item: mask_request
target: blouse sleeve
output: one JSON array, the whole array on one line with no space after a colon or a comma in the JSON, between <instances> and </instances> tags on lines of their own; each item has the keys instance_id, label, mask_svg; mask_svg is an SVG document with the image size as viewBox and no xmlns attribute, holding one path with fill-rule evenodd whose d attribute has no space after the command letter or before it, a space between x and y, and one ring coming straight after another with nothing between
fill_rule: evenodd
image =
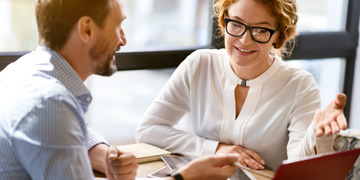
<instances>
[{"instance_id":1,"label":"blouse sleeve","mask_svg":"<svg viewBox=\"0 0 360 180\"><path fill-rule=\"evenodd\" d=\"M199 65L199 63L201 56L196 50L184 60L175 71L156 99L152 103L143 117L138 127L136 134L136 138L137 142L145 142L168 150L174 153L179 153L191 156L196 156L214 153L218 142L200 137L174 128L174 127L185 114L190 111L190 100L191 96L190 91L190 85L194 72Z\"/></svg>"},{"instance_id":2,"label":"blouse sleeve","mask_svg":"<svg viewBox=\"0 0 360 180\"><path fill-rule=\"evenodd\" d=\"M320 94L315 80L312 75L307 75L309 76L304 77L299 84L296 94L296 98L293 109L289 119L289 127L288 125L289 139L287 149L288 159L297 159L306 156L315 154L315 146L317 147L318 153L328 152L331 151L332 144L333 140L333 136L323 136L319 138L315 138L315 126L313 122L313 118L317 110L321 108L320 99Z\"/></svg>"}]
</instances>

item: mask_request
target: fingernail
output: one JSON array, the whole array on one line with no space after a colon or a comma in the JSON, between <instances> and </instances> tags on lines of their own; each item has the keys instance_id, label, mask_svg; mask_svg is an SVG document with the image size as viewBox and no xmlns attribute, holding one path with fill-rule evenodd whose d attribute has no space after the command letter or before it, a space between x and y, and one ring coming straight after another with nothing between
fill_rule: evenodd
<instances>
[{"instance_id":1,"label":"fingernail","mask_svg":"<svg viewBox=\"0 0 360 180\"><path fill-rule=\"evenodd\" d=\"M116 158L118 156L115 154L109 154L109 158Z\"/></svg>"},{"instance_id":2,"label":"fingernail","mask_svg":"<svg viewBox=\"0 0 360 180\"><path fill-rule=\"evenodd\" d=\"M265 164L264 160L261 160L260 162L263 166Z\"/></svg>"},{"instance_id":3,"label":"fingernail","mask_svg":"<svg viewBox=\"0 0 360 180\"><path fill-rule=\"evenodd\" d=\"M259 165L259 169L263 169L265 168L261 165Z\"/></svg>"}]
</instances>

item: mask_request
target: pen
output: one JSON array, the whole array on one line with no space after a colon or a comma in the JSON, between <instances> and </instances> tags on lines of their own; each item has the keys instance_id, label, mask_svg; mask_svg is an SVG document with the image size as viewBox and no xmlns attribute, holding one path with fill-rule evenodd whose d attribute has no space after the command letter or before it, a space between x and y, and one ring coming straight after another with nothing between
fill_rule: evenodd
<instances>
[{"instance_id":1,"label":"pen","mask_svg":"<svg viewBox=\"0 0 360 180\"><path fill-rule=\"evenodd\" d=\"M234 163L235 167L236 167L240 169L245 170L258 175L268 178L272 179L275 177L272 175L266 174L257 170L254 170L243 166L238 162L236 162Z\"/></svg>"}]
</instances>

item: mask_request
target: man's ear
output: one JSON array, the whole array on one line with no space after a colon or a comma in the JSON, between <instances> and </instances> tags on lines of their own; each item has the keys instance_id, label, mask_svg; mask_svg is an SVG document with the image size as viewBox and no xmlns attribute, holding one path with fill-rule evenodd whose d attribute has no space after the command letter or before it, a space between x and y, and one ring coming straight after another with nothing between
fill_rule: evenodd
<instances>
[{"instance_id":1,"label":"man's ear","mask_svg":"<svg viewBox=\"0 0 360 180\"><path fill-rule=\"evenodd\" d=\"M92 37L93 39L95 27L93 26L95 25L93 21L90 17L86 16L84 16L80 18L77 23L77 32L81 40L85 43L91 42L90 41Z\"/></svg>"}]
</instances>

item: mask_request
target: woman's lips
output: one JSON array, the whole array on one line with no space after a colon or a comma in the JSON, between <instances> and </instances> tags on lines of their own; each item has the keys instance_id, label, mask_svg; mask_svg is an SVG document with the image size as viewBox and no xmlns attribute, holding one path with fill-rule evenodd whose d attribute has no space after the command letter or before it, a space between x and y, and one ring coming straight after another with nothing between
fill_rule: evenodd
<instances>
[{"instance_id":1,"label":"woman's lips","mask_svg":"<svg viewBox=\"0 0 360 180\"><path fill-rule=\"evenodd\" d=\"M238 53L242 55L251 55L255 53L257 51L252 50L244 49L239 48L234 46Z\"/></svg>"}]
</instances>

